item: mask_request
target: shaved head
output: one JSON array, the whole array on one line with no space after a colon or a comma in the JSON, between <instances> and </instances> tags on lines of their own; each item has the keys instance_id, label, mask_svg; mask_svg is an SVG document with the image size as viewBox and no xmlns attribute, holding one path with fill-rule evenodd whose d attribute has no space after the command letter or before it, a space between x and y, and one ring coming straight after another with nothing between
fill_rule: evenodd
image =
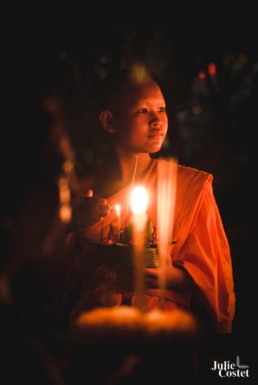
<instances>
[{"instance_id":1,"label":"shaved head","mask_svg":"<svg viewBox=\"0 0 258 385\"><path fill-rule=\"evenodd\" d=\"M150 75L146 68L142 66L137 65L129 69L122 69L111 74L106 78L102 81L101 98L101 109L113 110L118 108L118 106L123 105L123 102L129 103L129 96L134 94L138 91L144 88L152 86L158 86L156 82Z\"/></svg>"}]
</instances>

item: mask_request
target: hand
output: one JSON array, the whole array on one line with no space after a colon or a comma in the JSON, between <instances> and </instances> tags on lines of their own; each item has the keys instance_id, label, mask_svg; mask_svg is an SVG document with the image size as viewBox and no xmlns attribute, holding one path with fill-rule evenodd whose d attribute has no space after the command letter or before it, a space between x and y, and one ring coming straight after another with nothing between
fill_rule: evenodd
<instances>
[{"instance_id":1,"label":"hand","mask_svg":"<svg viewBox=\"0 0 258 385\"><path fill-rule=\"evenodd\" d=\"M80 198L80 199L73 211L73 221L75 229L78 231L88 226L90 226L96 223L106 216L110 214L110 207L108 204L106 199L95 196L93 196L93 190L89 189L85 197Z\"/></svg>"},{"instance_id":2,"label":"hand","mask_svg":"<svg viewBox=\"0 0 258 385\"><path fill-rule=\"evenodd\" d=\"M160 288L160 279L161 269L159 268L146 268L144 269L145 275L146 288L150 288L155 289Z\"/></svg>"},{"instance_id":3,"label":"hand","mask_svg":"<svg viewBox=\"0 0 258 385\"><path fill-rule=\"evenodd\" d=\"M163 263L161 264L159 263L158 267L148 268L147 267L144 269L146 286L148 288L158 289L159 288L169 286L169 282L171 279L171 274L173 277L173 271L174 267L172 266L171 259L170 255L168 253L164 256L163 254Z\"/></svg>"},{"instance_id":4,"label":"hand","mask_svg":"<svg viewBox=\"0 0 258 385\"><path fill-rule=\"evenodd\" d=\"M163 287L168 290L176 290L180 292L185 293L194 290L195 285L192 279L185 269L178 267L174 266L170 263L166 263L163 271L160 267L156 268L144 268L145 274L145 280L147 288L153 288L158 289Z\"/></svg>"}]
</instances>

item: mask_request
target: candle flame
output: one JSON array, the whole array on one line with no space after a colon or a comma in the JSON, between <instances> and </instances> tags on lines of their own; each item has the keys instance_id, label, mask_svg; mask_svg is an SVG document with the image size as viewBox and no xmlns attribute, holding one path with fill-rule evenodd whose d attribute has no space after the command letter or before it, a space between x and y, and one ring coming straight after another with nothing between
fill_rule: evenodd
<instances>
[{"instance_id":1,"label":"candle flame","mask_svg":"<svg viewBox=\"0 0 258 385\"><path fill-rule=\"evenodd\" d=\"M118 204L116 204L115 207L115 211L117 215L120 215L121 211L120 205Z\"/></svg>"},{"instance_id":2,"label":"candle flame","mask_svg":"<svg viewBox=\"0 0 258 385\"><path fill-rule=\"evenodd\" d=\"M132 193L131 200L131 208L133 213L136 214L145 213L147 209L148 203L148 197L146 189L142 186L136 186L133 191Z\"/></svg>"}]
</instances>

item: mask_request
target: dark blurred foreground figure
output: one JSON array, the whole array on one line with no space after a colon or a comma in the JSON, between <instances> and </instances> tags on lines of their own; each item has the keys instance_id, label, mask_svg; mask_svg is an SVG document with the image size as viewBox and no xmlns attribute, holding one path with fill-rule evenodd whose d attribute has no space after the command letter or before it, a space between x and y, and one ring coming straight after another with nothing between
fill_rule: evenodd
<instances>
[{"instance_id":1,"label":"dark blurred foreground figure","mask_svg":"<svg viewBox=\"0 0 258 385\"><path fill-rule=\"evenodd\" d=\"M0 341L1 383L14 385L20 382L28 384L64 384L60 366L56 363L57 355L54 333L63 333L65 329L66 308L69 304L69 291L73 284L69 275L64 249L64 240L66 229L71 217L70 197L70 187L73 183L73 157L62 116L58 97L51 91L35 85L27 79L28 82L21 80L7 84L5 92L1 147L2 192L1 197L1 246L0 269Z\"/></svg>"}]
</instances>

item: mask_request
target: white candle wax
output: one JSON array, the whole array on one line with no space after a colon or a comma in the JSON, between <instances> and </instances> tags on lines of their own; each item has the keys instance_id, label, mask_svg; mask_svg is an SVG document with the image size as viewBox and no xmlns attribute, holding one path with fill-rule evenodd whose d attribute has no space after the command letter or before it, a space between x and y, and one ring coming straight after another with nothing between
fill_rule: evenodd
<instances>
[{"instance_id":1,"label":"white candle wax","mask_svg":"<svg viewBox=\"0 0 258 385\"><path fill-rule=\"evenodd\" d=\"M148 200L147 193L143 186L137 186L133 191L131 199L131 203L133 215L132 221L133 227L133 240L134 256L135 278L135 293L136 305L140 311L145 311L146 309L144 294L145 288L144 265L144 255L146 232L147 216L146 212Z\"/></svg>"},{"instance_id":2,"label":"white candle wax","mask_svg":"<svg viewBox=\"0 0 258 385\"><path fill-rule=\"evenodd\" d=\"M120 205L116 204L115 206L115 210L117 219L117 238L118 242L120 240L121 226L121 212Z\"/></svg>"}]
</instances>

